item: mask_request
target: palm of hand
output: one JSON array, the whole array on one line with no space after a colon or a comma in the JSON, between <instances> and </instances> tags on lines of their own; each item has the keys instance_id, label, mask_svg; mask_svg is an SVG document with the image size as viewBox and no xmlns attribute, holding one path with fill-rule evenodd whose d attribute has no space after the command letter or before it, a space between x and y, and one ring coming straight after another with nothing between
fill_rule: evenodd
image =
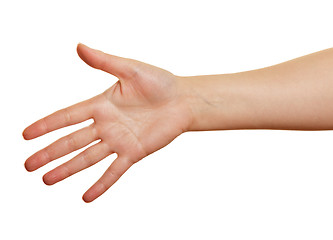
<instances>
[{"instance_id":1,"label":"palm of hand","mask_svg":"<svg viewBox=\"0 0 333 240\"><path fill-rule=\"evenodd\" d=\"M94 119L94 123L87 127L62 138L28 158L26 162L26 170L33 171L53 160L85 146L94 141L101 140L72 159L44 175L43 179L46 184L53 184L98 162L113 153L117 153L117 158L98 181L84 194L83 199L87 202L92 201L102 194L117 181L122 174L132 165L146 156L170 143L174 138L187 130L190 113L184 100L179 91L180 86L176 76L165 70L133 60L116 57L79 45L78 52L82 59L91 66L105 71L117 76L119 81L103 93L93 98L59 111L40 120L28 127L23 134L26 139L31 139L65 126L70 125L92 118Z\"/></svg>"},{"instance_id":2,"label":"palm of hand","mask_svg":"<svg viewBox=\"0 0 333 240\"><path fill-rule=\"evenodd\" d=\"M162 72L169 76L165 76L169 86L164 86L156 81L161 81L161 76L154 78L151 76L141 76L146 74L141 74L136 75L135 79L121 80L101 95L102 102L96 110L95 117L96 127L99 131L99 135L116 153L127 155L128 158L135 162L166 145L185 130L187 125L186 108L180 104L179 97L176 92L176 83L173 75L167 72ZM137 89L145 89L143 92ZM134 85L141 85L140 87ZM148 87L150 88L147 92Z\"/></svg>"}]
</instances>

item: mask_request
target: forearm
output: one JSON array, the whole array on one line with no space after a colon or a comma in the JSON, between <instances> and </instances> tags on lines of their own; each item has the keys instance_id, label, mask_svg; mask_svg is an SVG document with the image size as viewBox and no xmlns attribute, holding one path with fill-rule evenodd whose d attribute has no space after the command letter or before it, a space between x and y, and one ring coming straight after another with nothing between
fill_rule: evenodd
<instances>
[{"instance_id":1,"label":"forearm","mask_svg":"<svg viewBox=\"0 0 333 240\"><path fill-rule=\"evenodd\" d=\"M323 130L333 129L333 50L332 48L295 59L276 65L256 70L238 73L206 76L180 77L183 86L183 90L192 113L192 120L189 127L189 131L204 130L253 129L283 129L306 130Z\"/></svg>"}]
</instances>

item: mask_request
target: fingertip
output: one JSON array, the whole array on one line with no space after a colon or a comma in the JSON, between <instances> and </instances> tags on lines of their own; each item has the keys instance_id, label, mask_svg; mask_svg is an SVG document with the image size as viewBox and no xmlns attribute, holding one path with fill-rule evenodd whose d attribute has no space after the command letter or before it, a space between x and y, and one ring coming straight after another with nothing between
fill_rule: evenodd
<instances>
[{"instance_id":1,"label":"fingertip","mask_svg":"<svg viewBox=\"0 0 333 240\"><path fill-rule=\"evenodd\" d=\"M22 133L23 138L26 140L30 140L31 139L28 134L27 128L25 129L24 130Z\"/></svg>"},{"instance_id":2,"label":"fingertip","mask_svg":"<svg viewBox=\"0 0 333 240\"><path fill-rule=\"evenodd\" d=\"M42 178L43 181L45 185L49 185L45 176L45 174Z\"/></svg>"},{"instance_id":3,"label":"fingertip","mask_svg":"<svg viewBox=\"0 0 333 240\"><path fill-rule=\"evenodd\" d=\"M94 201L95 198L93 198L90 196L88 196L90 195L86 193L82 196L82 200L86 203L92 203L90 202Z\"/></svg>"},{"instance_id":4,"label":"fingertip","mask_svg":"<svg viewBox=\"0 0 333 240\"><path fill-rule=\"evenodd\" d=\"M89 49L93 49L84 44L80 42L77 44L77 51L79 54L79 56L84 48Z\"/></svg>"},{"instance_id":5,"label":"fingertip","mask_svg":"<svg viewBox=\"0 0 333 240\"><path fill-rule=\"evenodd\" d=\"M96 184L94 185L85 192L82 198L86 203L89 203L93 201L99 197L104 193L100 191L97 190L99 189L96 189Z\"/></svg>"},{"instance_id":6,"label":"fingertip","mask_svg":"<svg viewBox=\"0 0 333 240\"><path fill-rule=\"evenodd\" d=\"M83 195L82 200L86 203L91 203L93 201L88 201Z\"/></svg>"},{"instance_id":7,"label":"fingertip","mask_svg":"<svg viewBox=\"0 0 333 240\"><path fill-rule=\"evenodd\" d=\"M37 122L33 123L35 124L32 124L26 128L24 130L22 133L23 138L26 140L30 140L38 137L44 134L43 131L41 124Z\"/></svg>"},{"instance_id":8,"label":"fingertip","mask_svg":"<svg viewBox=\"0 0 333 240\"><path fill-rule=\"evenodd\" d=\"M82 43L80 41L77 45L77 49L76 47L77 51L78 53L82 47L85 46L87 46Z\"/></svg>"},{"instance_id":9,"label":"fingertip","mask_svg":"<svg viewBox=\"0 0 333 240\"><path fill-rule=\"evenodd\" d=\"M55 183L52 179L52 175L50 178L49 173L46 173L42 178L42 179L44 183L44 184L49 186L54 184Z\"/></svg>"},{"instance_id":10,"label":"fingertip","mask_svg":"<svg viewBox=\"0 0 333 240\"><path fill-rule=\"evenodd\" d=\"M81 53L81 49L83 44L82 43L78 43L76 49L77 53L81 59L81 55L80 57Z\"/></svg>"},{"instance_id":11,"label":"fingertip","mask_svg":"<svg viewBox=\"0 0 333 240\"><path fill-rule=\"evenodd\" d=\"M79 47L83 46L87 47L88 46L80 42L76 45Z\"/></svg>"},{"instance_id":12,"label":"fingertip","mask_svg":"<svg viewBox=\"0 0 333 240\"><path fill-rule=\"evenodd\" d=\"M24 164L25 169L29 172L31 172L35 170L31 165L30 163L29 165L29 161L26 161Z\"/></svg>"},{"instance_id":13,"label":"fingertip","mask_svg":"<svg viewBox=\"0 0 333 240\"><path fill-rule=\"evenodd\" d=\"M89 51L90 48L84 44L80 43L78 43L77 48L77 53L78 55L81 59L82 60L87 64L92 67L96 67L93 64L91 54Z\"/></svg>"}]
</instances>

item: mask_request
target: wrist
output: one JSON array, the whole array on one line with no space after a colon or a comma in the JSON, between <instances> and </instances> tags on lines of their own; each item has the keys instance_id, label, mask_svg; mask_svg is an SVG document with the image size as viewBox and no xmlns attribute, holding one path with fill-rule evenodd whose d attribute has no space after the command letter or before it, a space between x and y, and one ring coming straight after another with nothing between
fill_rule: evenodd
<instances>
[{"instance_id":1,"label":"wrist","mask_svg":"<svg viewBox=\"0 0 333 240\"><path fill-rule=\"evenodd\" d=\"M207 121L209 122L210 115L209 112L213 111L214 101L215 96L213 96L210 88L214 88L213 83L211 83L203 76L185 76L179 77L177 77L179 83L180 95L182 97L182 101L186 107L188 114L188 125L186 131L193 131L208 130L209 128ZM215 101L219 101L216 98Z\"/></svg>"},{"instance_id":2,"label":"wrist","mask_svg":"<svg viewBox=\"0 0 333 240\"><path fill-rule=\"evenodd\" d=\"M254 82L242 74L240 73L236 73L234 74L228 74L201 76L179 77L179 80L182 94L186 105L189 110L189 125L187 131L225 130L234 129L245 129L256 128L260 125L256 114L258 102L253 96L253 91L256 87Z\"/></svg>"}]
</instances>

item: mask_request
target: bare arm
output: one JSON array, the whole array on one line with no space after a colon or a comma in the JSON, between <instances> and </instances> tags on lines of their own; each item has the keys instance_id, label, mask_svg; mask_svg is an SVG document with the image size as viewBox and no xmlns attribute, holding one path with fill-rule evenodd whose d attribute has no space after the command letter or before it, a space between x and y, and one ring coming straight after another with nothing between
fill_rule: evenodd
<instances>
[{"instance_id":1,"label":"bare arm","mask_svg":"<svg viewBox=\"0 0 333 240\"><path fill-rule=\"evenodd\" d=\"M70 160L57 167L43 176L43 181L50 186L80 171L91 166L112 154L117 154L117 157L101 177L83 196L84 201L91 202L101 195L117 181L131 166L145 157L170 143L176 137L185 131L237 129L282 129L315 130L333 129L333 50L329 49L266 68L240 73L205 76L180 77L160 68L134 60L110 55L79 44L77 50L82 60L92 67L117 76L119 80L104 92L90 99L58 111L35 122L25 129L23 133L24 138L29 140L66 126L76 124L89 119L95 120L91 125L63 137L29 157L24 164L28 171L33 171L52 161L84 147L93 142L95 143Z\"/></svg>"},{"instance_id":2,"label":"bare arm","mask_svg":"<svg viewBox=\"0 0 333 240\"><path fill-rule=\"evenodd\" d=\"M230 74L204 76L182 77L193 114L193 121L189 128L191 130L255 129L282 129L305 130L324 130L333 129L333 49L331 48L276 65L256 70Z\"/></svg>"}]
</instances>

